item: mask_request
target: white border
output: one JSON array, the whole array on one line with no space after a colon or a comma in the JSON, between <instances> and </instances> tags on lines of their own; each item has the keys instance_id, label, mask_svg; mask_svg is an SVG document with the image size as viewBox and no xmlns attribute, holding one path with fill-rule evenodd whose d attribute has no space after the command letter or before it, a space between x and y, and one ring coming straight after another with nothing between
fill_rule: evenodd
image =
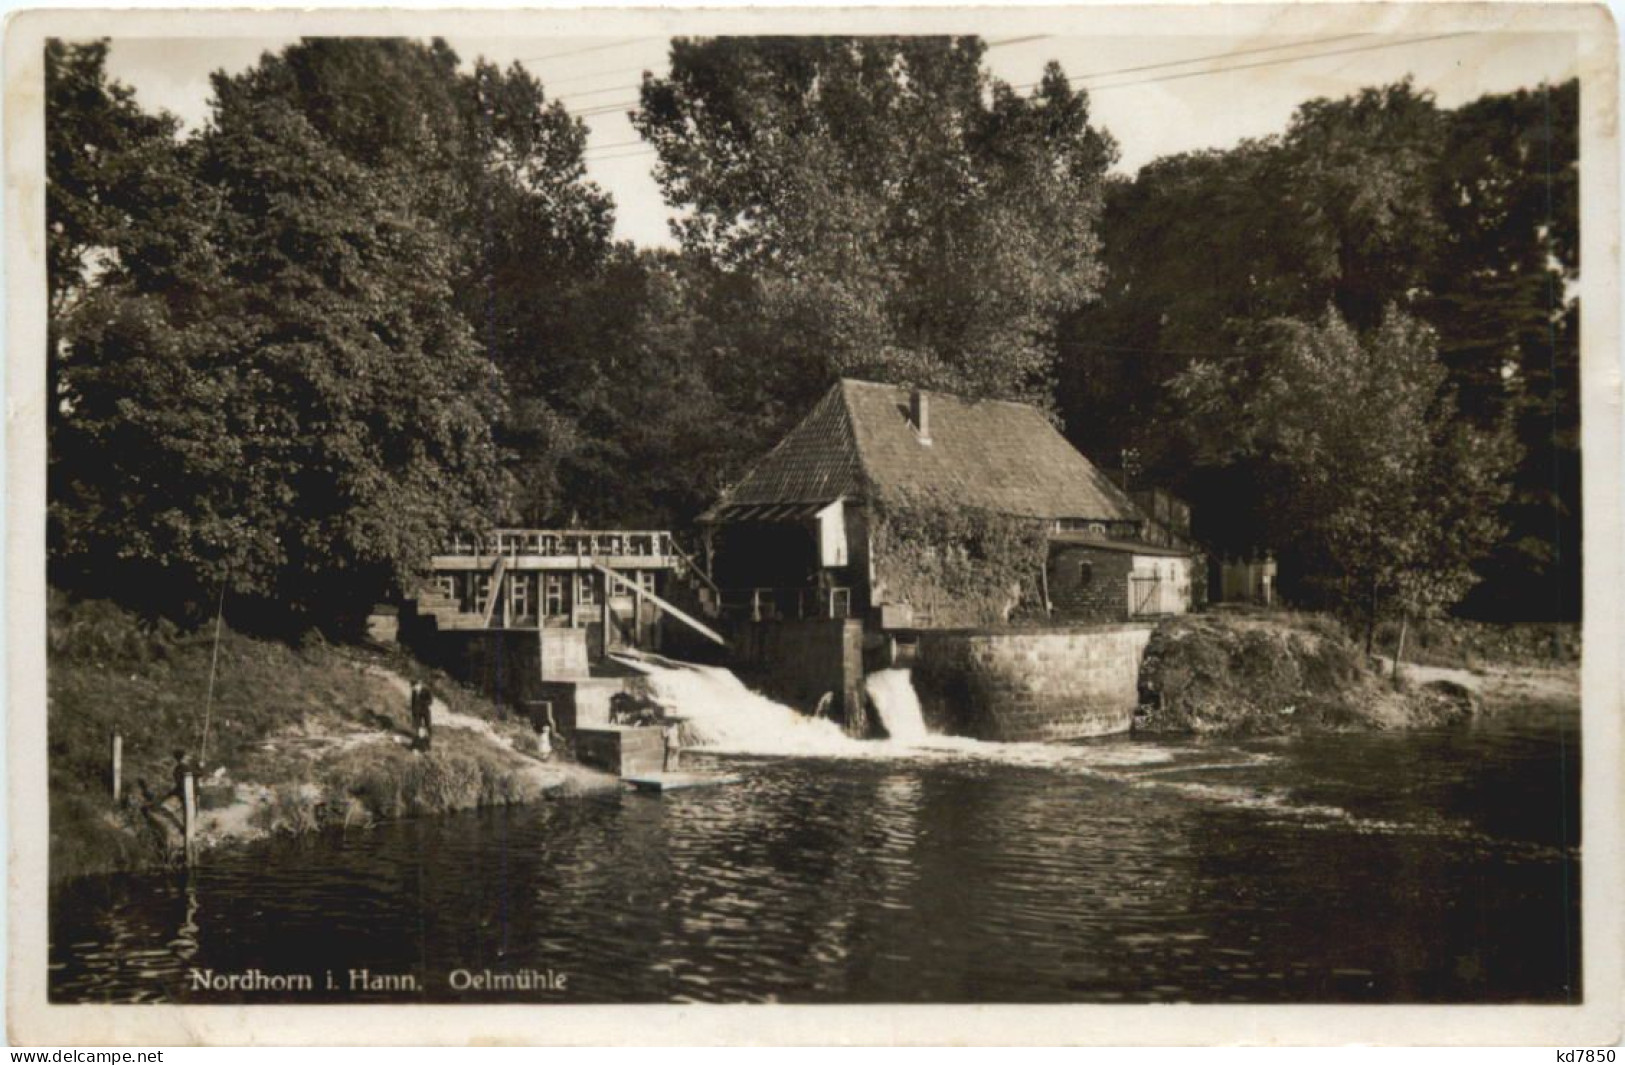
<instances>
[{"instance_id":1,"label":"white border","mask_svg":"<svg viewBox=\"0 0 1625 1065\"><path fill-rule=\"evenodd\" d=\"M5 42L7 515L6 630L10 803L8 1033L13 1043L158 1045L211 1044L992 1044L1089 1043L1181 1045L1498 1044L1597 1045L1620 1041L1622 998L1621 816L1622 618L1621 488L1625 477L1621 430L1617 32L1606 8L1532 3L1213 5L1198 7L1152 2L1133 6L786 8L553 10L34 11L10 18ZM1571 33L1578 39L1582 88L1583 438L1586 514L1582 879L1585 1005L1579 1007L1245 1006L421 1006L51 1006L45 1002L46 913L44 465L44 318L42 46L45 36L255 36L280 34L518 34L610 35L823 32L1018 32L1261 36L1362 30L1412 34L1458 30Z\"/></svg>"}]
</instances>

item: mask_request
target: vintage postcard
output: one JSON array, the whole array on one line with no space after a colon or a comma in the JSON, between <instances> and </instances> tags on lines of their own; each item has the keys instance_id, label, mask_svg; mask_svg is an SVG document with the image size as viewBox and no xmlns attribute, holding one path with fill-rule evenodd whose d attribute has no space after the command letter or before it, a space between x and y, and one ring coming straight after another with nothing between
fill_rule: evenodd
<instances>
[{"instance_id":1,"label":"vintage postcard","mask_svg":"<svg viewBox=\"0 0 1625 1065\"><path fill-rule=\"evenodd\" d=\"M439 1043L1616 1043L1621 1024L1621 399L1616 26L1599 5L1419 4L458 11L27 11L6 33L9 1037L22 1044Z\"/></svg>"}]
</instances>

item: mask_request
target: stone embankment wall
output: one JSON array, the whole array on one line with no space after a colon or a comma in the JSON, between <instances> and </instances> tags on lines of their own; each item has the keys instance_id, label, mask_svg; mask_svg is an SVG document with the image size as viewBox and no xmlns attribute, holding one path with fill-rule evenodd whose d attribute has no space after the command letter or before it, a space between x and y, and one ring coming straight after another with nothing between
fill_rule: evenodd
<instances>
[{"instance_id":1,"label":"stone embankment wall","mask_svg":"<svg viewBox=\"0 0 1625 1065\"><path fill-rule=\"evenodd\" d=\"M912 678L928 725L936 731L1002 742L1066 740L1129 731L1138 702L1139 667L1154 626L1148 623L1001 631L922 631Z\"/></svg>"}]
</instances>

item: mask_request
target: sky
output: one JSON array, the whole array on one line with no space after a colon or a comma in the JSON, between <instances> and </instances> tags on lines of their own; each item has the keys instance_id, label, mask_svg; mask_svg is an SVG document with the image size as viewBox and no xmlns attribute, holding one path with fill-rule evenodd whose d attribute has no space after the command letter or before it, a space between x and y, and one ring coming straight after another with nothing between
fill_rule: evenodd
<instances>
[{"instance_id":1,"label":"sky","mask_svg":"<svg viewBox=\"0 0 1625 1065\"><path fill-rule=\"evenodd\" d=\"M1233 144L1284 130L1296 106L1310 98L1335 97L1409 76L1449 108L1488 94L1574 77L1578 62L1572 34L1520 32L1469 33L1419 27L1413 32L1357 32L1329 25L1325 32L1270 35L1098 35L983 32L990 45L985 62L993 74L1018 87L1032 84L1052 58L1091 93L1093 118L1115 136L1121 150L1118 170L1129 174L1161 155ZM653 176L654 153L641 143L628 118L643 71L665 74L668 38L661 36L542 36L468 37L446 36L466 64L481 56L499 63L521 62L541 80L549 97L560 99L588 124L587 173L616 200L616 236L646 246L670 246L669 216ZM209 73L221 69L235 74L296 37L112 38L108 73L133 87L144 107L169 110L194 130L208 120Z\"/></svg>"}]
</instances>

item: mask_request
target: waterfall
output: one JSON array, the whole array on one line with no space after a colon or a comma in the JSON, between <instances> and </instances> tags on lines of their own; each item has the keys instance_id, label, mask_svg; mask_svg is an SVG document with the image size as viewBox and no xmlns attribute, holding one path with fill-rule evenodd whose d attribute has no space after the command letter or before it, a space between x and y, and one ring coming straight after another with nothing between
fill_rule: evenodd
<instances>
[{"instance_id":1,"label":"waterfall","mask_svg":"<svg viewBox=\"0 0 1625 1065\"><path fill-rule=\"evenodd\" d=\"M834 721L805 715L750 690L727 669L676 661L649 654L617 654L616 659L645 675L653 700L670 712L685 719L690 744L718 752L781 755L849 755L860 753L865 744L846 735Z\"/></svg>"},{"instance_id":2,"label":"waterfall","mask_svg":"<svg viewBox=\"0 0 1625 1065\"><path fill-rule=\"evenodd\" d=\"M829 757L848 759L971 759L1010 765L1055 767L1112 780L1128 780L1122 775L1139 767L1171 764L1186 751L1145 744L1110 743L1082 745L1023 742L1003 743L932 733L925 724L908 669L881 670L866 677L866 691L891 739L886 741L858 740L847 736L833 720L804 714L750 690L728 669L687 663L644 652L615 652L611 657L645 677L651 699L685 722L686 742L693 747L722 754Z\"/></svg>"},{"instance_id":3,"label":"waterfall","mask_svg":"<svg viewBox=\"0 0 1625 1065\"><path fill-rule=\"evenodd\" d=\"M865 679L865 689L892 741L909 746L927 741L930 733L924 721L922 709L911 680L911 673L908 669L892 668L871 673Z\"/></svg>"}]
</instances>

